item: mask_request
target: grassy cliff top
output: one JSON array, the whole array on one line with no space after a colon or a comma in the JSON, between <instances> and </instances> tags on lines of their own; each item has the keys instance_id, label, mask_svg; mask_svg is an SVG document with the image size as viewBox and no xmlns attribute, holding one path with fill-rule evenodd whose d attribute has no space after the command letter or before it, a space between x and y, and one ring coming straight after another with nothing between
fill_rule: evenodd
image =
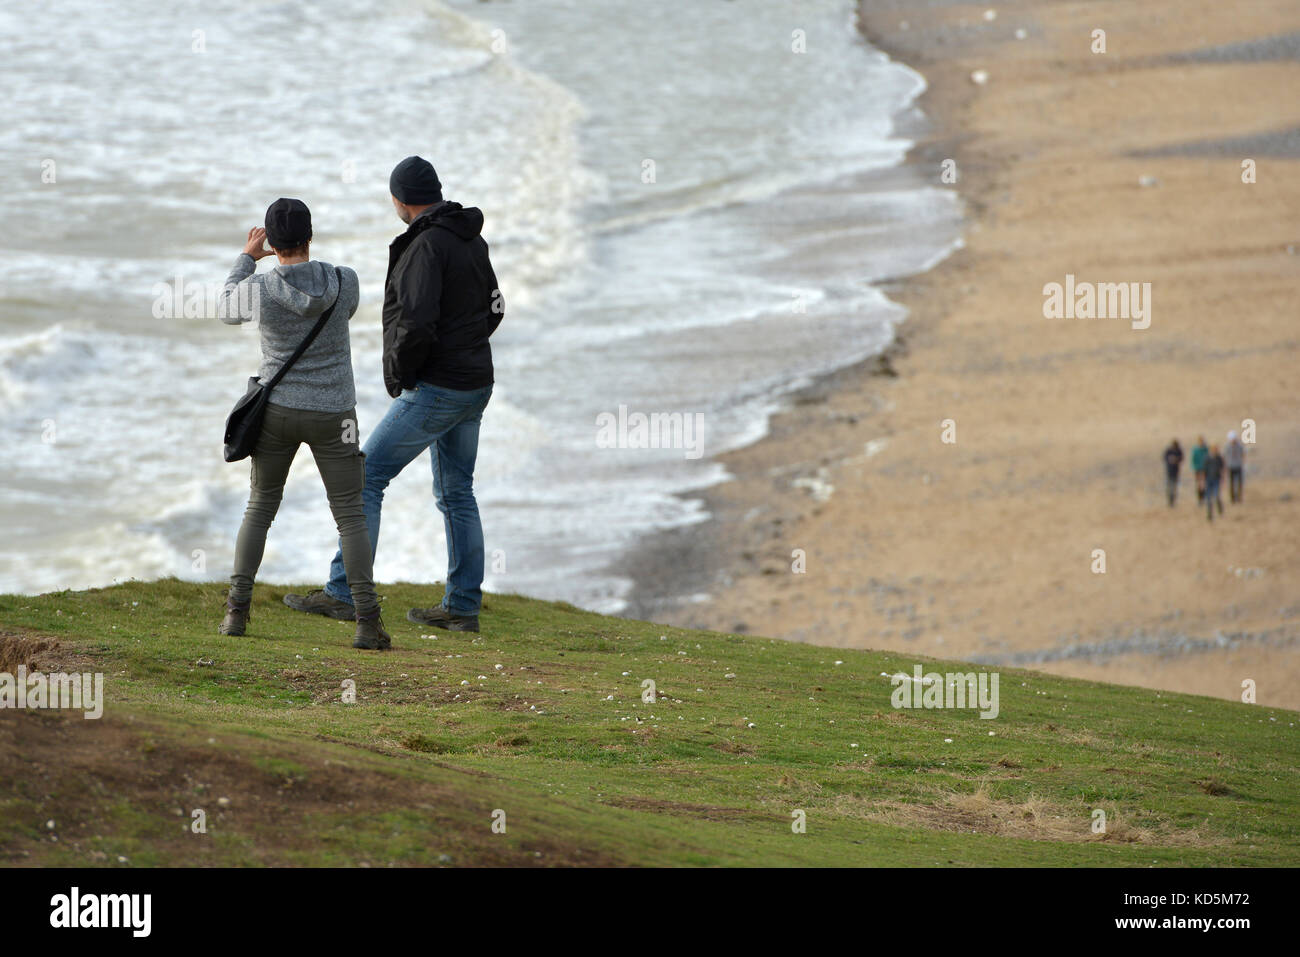
<instances>
[{"instance_id":1,"label":"grassy cliff top","mask_svg":"<svg viewBox=\"0 0 1300 957\"><path fill-rule=\"evenodd\" d=\"M38 596L0 596L0 671L101 672L106 686L103 718L89 721L74 711L0 709L0 861L13 865L216 865L630 864L653 865L1294 865L1300 862L1300 714L1275 708L1002 670L998 717L983 720L975 709L894 709L889 673L981 671L897 653L825 648L756 637L671 629L516 596L488 595L480 635L432 632L405 622L405 609L437 602L441 588L402 584L380 587L396 649L382 654L351 649L352 625L292 612L280 603L289 588L258 586L247 637L217 635L226 586L165 580ZM191 829L196 809L206 817L206 834ZM642 700L646 679L655 682L656 701ZM355 685L355 704L342 701L347 681ZM1094 832L1097 809L1105 812L1105 833ZM800 811L807 830L793 832Z\"/></svg>"}]
</instances>

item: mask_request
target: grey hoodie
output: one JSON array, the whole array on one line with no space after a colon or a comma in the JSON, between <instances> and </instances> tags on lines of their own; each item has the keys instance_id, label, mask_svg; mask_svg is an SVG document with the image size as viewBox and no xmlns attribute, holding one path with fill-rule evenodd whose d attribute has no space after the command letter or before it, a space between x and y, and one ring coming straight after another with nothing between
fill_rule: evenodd
<instances>
[{"instance_id":1,"label":"grey hoodie","mask_svg":"<svg viewBox=\"0 0 1300 957\"><path fill-rule=\"evenodd\" d=\"M1240 439L1234 438L1226 443L1224 454L1227 466L1231 469L1243 467L1245 451L1244 446Z\"/></svg>"},{"instance_id":2,"label":"grey hoodie","mask_svg":"<svg viewBox=\"0 0 1300 957\"><path fill-rule=\"evenodd\" d=\"M319 261L276 266L267 273L255 274L256 261L246 253L239 254L218 302L218 314L224 323L237 324L259 318L263 360L258 375L264 383L274 375L307 335L321 314L339 298L334 313L308 349L273 390L268 401L288 408L324 412L346 412L356 405L348 322L356 310L359 298L359 280L354 270L342 266L342 289L333 265ZM251 305L241 313L240 303ZM241 283L252 287L240 291Z\"/></svg>"}]
</instances>

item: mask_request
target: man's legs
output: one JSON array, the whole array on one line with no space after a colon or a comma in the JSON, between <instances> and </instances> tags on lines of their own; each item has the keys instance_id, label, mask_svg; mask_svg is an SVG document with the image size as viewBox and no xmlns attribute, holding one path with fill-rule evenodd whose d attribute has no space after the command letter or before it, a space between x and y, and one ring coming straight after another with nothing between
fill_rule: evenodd
<instances>
[{"instance_id":1,"label":"man's legs","mask_svg":"<svg viewBox=\"0 0 1300 957\"><path fill-rule=\"evenodd\" d=\"M408 397L414 393L407 391L393 401L383 419L365 444L365 483L362 499L372 561L377 551L383 498L389 483L413 460L429 447L434 438L423 430L426 410ZM324 590L333 599L349 604L354 603L348 583L341 541L331 565L330 578Z\"/></svg>"},{"instance_id":2,"label":"man's legs","mask_svg":"<svg viewBox=\"0 0 1300 957\"><path fill-rule=\"evenodd\" d=\"M473 487L473 478L482 413L492 393L489 389L463 393L464 399L457 398L459 422L439 436L431 452L433 487L437 507L443 514L448 553L447 584L442 606L456 616L476 616L481 608L484 567L484 546L481 522Z\"/></svg>"},{"instance_id":3,"label":"man's legs","mask_svg":"<svg viewBox=\"0 0 1300 957\"><path fill-rule=\"evenodd\" d=\"M1242 500L1243 484L1243 468L1232 468L1230 471L1230 499L1232 503L1240 503Z\"/></svg>"},{"instance_id":4,"label":"man's legs","mask_svg":"<svg viewBox=\"0 0 1300 957\"><path fill-rule=\"evenodd\" d=\"M1198 502L1202 502L1205 498L1206 482L1206 472L1202 469L1195 472L1196 485Z\"/></svg>"},{"instance_id":5,"label":"man's legs","mask_svg":"<svg viewBox=\"0 0 1300 957\"><path fill-rule=\"evenodd\" d=\"M1166 489L1169 507L1173 507L1175 504L1177 489L1177 477L1176 473L1167 473Z\"/></svg>"},{"instance_id":6,"label":"man's legs","mask_svg":"<svg viewBox=\"0 0 1300 957\"><path fill-rule=\"evenodd\" d=\"M474 615L481 603L483 560L482 532L472 491L472 475L476 456L479 420L492 392L492 386L470 391L451 390L422 383L397 398L364 447L366 475L363 503L373 557L377 550L383 495L389 483L414 458L457 427L472 422L472 430L463 431L446 442L448 461L444 470L452 500L452 516L444 507L438 479L438 452L431 453L435 475L434 492L443 511L448 541L449 564L448 593L453 591L452 568L463 563L452 555L466 555L465 568L456 570L456 578L473 596ZM351 605L341 548L331 565L331 577L324 591L329 597ZM474 547L470 539L477 530L477 571L472 570ZM464 533L468 536L457 544L452 537Z\"/></svg>"}]
</instances>

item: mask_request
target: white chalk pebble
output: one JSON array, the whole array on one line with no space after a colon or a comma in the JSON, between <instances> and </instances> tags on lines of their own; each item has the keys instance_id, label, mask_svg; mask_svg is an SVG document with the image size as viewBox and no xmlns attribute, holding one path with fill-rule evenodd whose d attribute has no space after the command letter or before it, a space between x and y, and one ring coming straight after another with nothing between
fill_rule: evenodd
<instances>
[{"instance_id":1,"label":"white chalk pebble","mask_svg":"<svg viewBox=\"0 0 1300 957\"><path fill-rule=\"evenodd\" d=\"M953 739L949 738L945 738L943 743L953 743Z\"/></svg>"},{"instance_id":2,"label":"white chalk pebble","mask_svg":"<svg viewBox=\"0 0 1300 957\"><path fill-rule=\"evenodd\" d=\"M991 22L997 19L997 11L990 8L984 11L983 16L983 20Z\"/></svg>"},{"instance_id":3,"label":"white chalk pebble","mask_svg":"<svg viewBox=\"0 0 1300 957\"><path fill-rule=\"evenodd\" d=\"M989 731L988 734L988 736L995 736L995 732L993 731Z\"/></svg>"},{"instance_id":4,"label":"white chalk pebble","mask_svg":"<svg viewBox=\"0 0 1300 957\"><path fill-rule=\"evenodd\" d=\"M494 665L494 669L497 670L503 670L503 665L498 663Z\"/></svg>"},{"instance_id":5,"label":"white chalk pebble","mask_svg":"<svg viewBox=\"0 0 1300 957\"><path fill-rule=\"evenodd\" d=\"M970 78L973 83L981 86L987 84L989 78L989 74L987 70L980 69L974 71L970 74ZM925 484L929 484L928 480L929 476L927 474Z\"/></svg>"},{"instance_id":6,"label":"white chalk pebble","mask_svg":"<svg viewBox=\"0 0 1300 957\"><path fill-rule=\"evenodd\" d=\"M55 820L51 819L46 822L46 828L49 830L54 830L56 826Z\"/></svg>"},{"instance_id":7,"label":"white chalk pebble","mask_svg":"<svg viewBox=\"0 0 1300 957\"><path fill-rule=\"evenodd\" d=\"M1026 39L1028 35L1028 31L1024 28L1016 28L1015 35L1016 39L1021 40Z\"/></svg>"},{"instance_id":8,"label":"white chalk pebble","mask_svg":"<svg viewBox=\"0 0 1300 957\"><path fill-rule=\"evenodd\" d=\"M837 666L842 665L844 661L840 660L837 660L833 663Z\"/></svg>"}]
</instances>

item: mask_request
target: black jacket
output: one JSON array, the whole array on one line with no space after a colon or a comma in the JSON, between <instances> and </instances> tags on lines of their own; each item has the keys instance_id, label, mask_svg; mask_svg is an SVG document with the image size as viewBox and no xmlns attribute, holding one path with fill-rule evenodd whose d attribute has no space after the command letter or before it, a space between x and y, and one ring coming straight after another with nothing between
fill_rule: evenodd
<instances>
[{"instance_id":1,"label":"black jacket","mask_svg":"<svg viewBox=\"0 0 1300 957\"><path fill-rule=\"evenodd\" d=\"M481 210L443 201L416 218L391 244L383 305L384 383L391 397L421 381L457 390L472 390L493 384L493 368L489 338L504 316L504 306L489 258L488 247L480 234L483 223Z\"/></svg>"},{"instance_id":2,"label":"black jacket","mask_svg":"<svg viewBox=\"0 0 1300 957\"><path fill-rule=\"evenodd\" d=\"M1163 456L1168 476L1172 478L1176 478L1184 457L1181 448L1172 444L1164 451Z\"/></svg>"}]
</instances>

